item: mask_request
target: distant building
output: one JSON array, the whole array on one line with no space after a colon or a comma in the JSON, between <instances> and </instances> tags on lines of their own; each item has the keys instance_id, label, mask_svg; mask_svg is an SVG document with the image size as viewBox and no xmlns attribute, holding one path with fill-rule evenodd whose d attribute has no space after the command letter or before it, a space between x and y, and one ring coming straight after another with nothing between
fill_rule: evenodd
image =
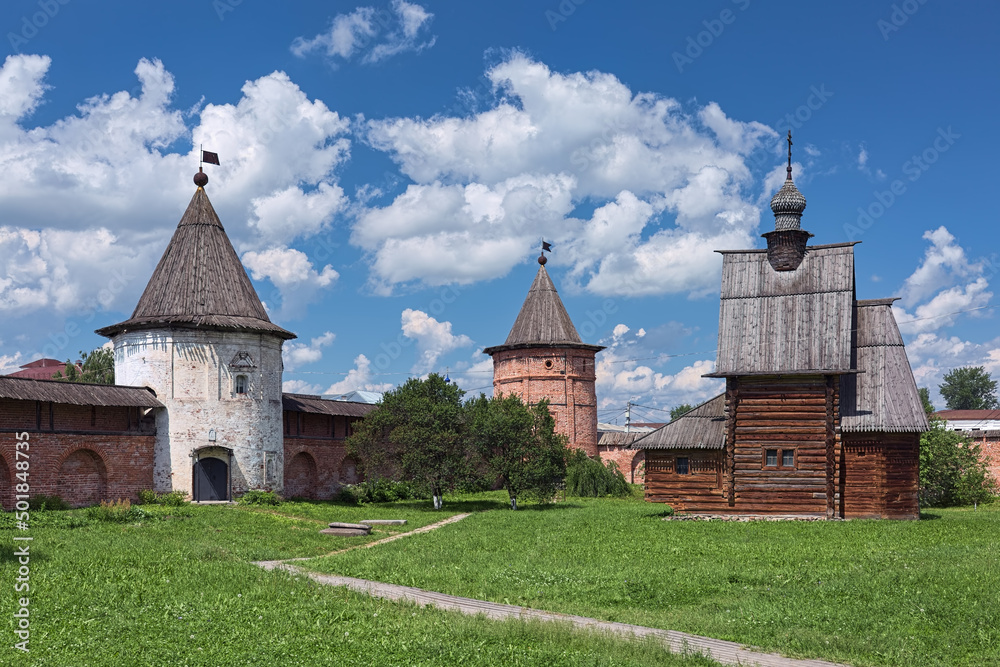
<instances>
[{"instance_id":1,"label":"distant building","mask_svg":"<svg viewBox=\"0 0 1000 667\"><path fill-rule=\"evenodd\" d=\"M598 456L597 408L595 389L595 354L604 347L582 342L545 268L546 259L543 254L538 259L540 266L520 311L504 344L486 348L483 352L492 356L494 369L494 396L517 394L525 403L532 404L549 399L549 409L556 422L556 430L568 438L570 447L582 449L590 456Z\"/></svg>"},{"instance_id":2,"label":"distant building","mask_svg":"<svg viewBox=\"0 0 1000 667\"><path fill-rule=\"evenodd\" d=\"M991 475L1000 484L1000 410L941 410L934 414L944 420L948 429L959 431L981 445L981 450L986 458Z\"/></svg>"},{"instance_id":3,"label":"distant building","mask_svg":"<svg viewBox=\"0 0 1000 667\"><path fill-rule=\"evenodd\" d=\"M833 518L848 517L918 518L918 458L920 434L928 424L890 305L895 299L856 301L853 243L807 246L810 235L799 224L807 202L792 182L790 151L787 181L771 201L776 230L765 233L767 250L723 251L719 339L715 371L708 376L726 379L726 391L658 430L635 441L633 447L646 453L646 499L671 504L678 510L691 513L793 515Z\"/></svg>"},{"instance_id":4,"label":"distant building","mask_svg":"<svg viewBox=\"0 0 1000 667\"><path fill-rule=\"evenodd\" d=\"M383 392L376 392L360 390L355 390L345 394L339 395L323 395L322 398L329 400L355 402L371 404L377 404L383 399Z\"/></svg>"},{"instance_id":5,"label":"distant building","mask_svg":"<svg viewBox=\"0 0 1000 667\"><path fill-rule=\"evenodd\" d=\"M665 424L661 423L651 424L636 422L628 426L604 423L598 423L598 449L600 458L604 461L614 461L623 474L630 483L642 483L644 479L644 462L645 458L643 450L635 450L632 446L636 439L640 438Z\"/></svg>"},{"instance_id":6,"label":"distant building","mask_svg":"<svg viewBox=\"0 0 1000 667\"><path fill-rule=\"evenodd\" d=\"M7 375L6 377L15 377L46 380L51 379L57 373L61 373L65 376L66 363L55 359L46 358L42 358L21 366L21 370ZM78 371L82 369L79 361L75 363Z\"/></svg>"}]
</instances>

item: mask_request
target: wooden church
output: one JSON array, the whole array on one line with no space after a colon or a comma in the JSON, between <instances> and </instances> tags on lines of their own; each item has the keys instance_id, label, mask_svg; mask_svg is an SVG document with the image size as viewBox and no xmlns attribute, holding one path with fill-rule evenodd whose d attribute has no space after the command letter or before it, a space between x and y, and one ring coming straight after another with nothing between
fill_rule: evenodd
<instances>
[{"instance_id":1,"label":"wooden church","mask_svg":"<svg viewBox=\"0 0 1000 667\"><path fill-rule=\"evenodd\" d=\"M712 514L789 515L835 518L918 518L918 458L920 433L929 427L890 304L896 299L856 300L855 292L854 243L807 246L811 234L800 227L806 201L792 180L790 135L787 180L771 202L776 228L764 234L767 249L720 251L723 256L719 334L715 371L708 376L726 379L726 391L636 442L632 447L644 451L646 463L646 499L670 504L679 512Z\"/></svg>"}]
</instances>

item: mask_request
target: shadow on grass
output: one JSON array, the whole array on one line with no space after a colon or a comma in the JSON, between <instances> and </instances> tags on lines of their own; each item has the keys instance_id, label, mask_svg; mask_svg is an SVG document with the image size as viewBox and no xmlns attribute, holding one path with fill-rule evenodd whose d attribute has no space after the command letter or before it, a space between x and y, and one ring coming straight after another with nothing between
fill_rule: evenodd
<instances>
[{"instance_id":1,"label":"shadow on grass","mask_svg":"<svg viewBox=\"0 0 1000 667\"><path fill-rule=\"evenodd\" d=\"M926 512L920 512L919 518L921 521L926 520L934 520L941 519L942 515L934 513Z\"/></svg>"}]
</instances>

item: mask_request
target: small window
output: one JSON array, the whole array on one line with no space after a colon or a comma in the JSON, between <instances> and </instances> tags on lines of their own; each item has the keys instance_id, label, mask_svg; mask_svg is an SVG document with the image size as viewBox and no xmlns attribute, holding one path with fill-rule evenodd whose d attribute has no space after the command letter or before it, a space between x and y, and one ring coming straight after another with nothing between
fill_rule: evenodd
<instances>
[{"instance_id":1,"label":"small window","mask_svg":"<svg viewBox=\"0 0 1000 667\"><path fill-rule=\"evenodd\" d=\"M553 361L551 359L544 361L544 367L547 369L551 369L553 366Z\"/></svg>"},{"instance_id":2,"label":"small window","mask_svg":"<svg viewBox=\"0 0 1000 667\"><path fill-rule=\"evenodd\" d=\"M772 467L776 467L778 464L778 450L774 449L769 449L765 451L765 466Z\"/></svg>"},{"instance_id":3,"label":"small window","mask_svg":"<svg viewBox=\"0 0 1000 667\"><path fill-rule=\"evenodd\" d=\"M237 375L235 379L235 394L246 394L248 390L248 380L246 375Z\"/></svg>"},{"instance_id":4,"label":"small window","mask_svg":"<svg viewBox=\"0 0 1000 667\"><path fill-rule=\"evenodd\" d=\"M782 450L782 467L794 467L794 450Z\"/></svg>"},{"instance_id":5,"label":"small window","mask_svg":"<svg viewBox=\"0 0 1000 667\"><path fill-rule=\"evenodd\" d=\"M688 457L678 457L676 460L676 468L677 474L684 475L689 475L689 461Z\"/></svg>"}]
</instances>

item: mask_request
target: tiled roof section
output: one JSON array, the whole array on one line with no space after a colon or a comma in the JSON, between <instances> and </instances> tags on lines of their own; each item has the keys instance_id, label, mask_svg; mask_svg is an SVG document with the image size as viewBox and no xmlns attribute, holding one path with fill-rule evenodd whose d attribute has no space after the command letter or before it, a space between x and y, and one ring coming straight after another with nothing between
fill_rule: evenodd
<instances>
[{"instance_id":1,"label":"tiled roof section","mask_svg":"<svg viewBox=\"0 0 1000 667\"><path fill-rule=\"evenodd\" d=\"M891 309L892 298L857 302L857 324L856 367L859 373L841 376L841 427L843 432L921 432L927 430L928 424L900 334Z\"/></svg>"},{"instance_id":2,"label":"tiled roof section","mask_svg":"<svg viewBox=\"0 0 1000 667\"><path fill-rule=\"evenodd\" d=\"M640 432L604 431L600 433L598 444L600 446L629 446L637 439L646 435L651 432L645 430Z\"/></svg>"},{"instance_id":3,"label":"tiled roof section","mask_svg":"<svg viewBox=\"0 0 1000 667\"><path fill-rule=\"evenodd\" d=\"M148 388L130 386L89 384L0 376L0 398L19 400L40 401L73 405L145 407L149 408L164 407L156 398L154 393Z\"/></svg>"},{"instance_id":4,"label":"tiled roof section","mask_svg":"<svg viewBox=\"0 0 1000 667\"><path fill-rule=\"evenodd\" d=\"M853 243L809 247L801 263L793 270L773 271L764 250L724 251L718 348L714 376L772 373L801 373L820 370L837 373L851 369L851 336L854 295L854 266Z\"/></svg>"},{"instance_id":5,"label":"tiled roof section","mask_svg":"<svg viewBox=\"0 0 1000 667\"><path fill-rule=\"evenodd\" d=\"M324 399L315 395L284 393L282 396L283 410L287 411L324 414L337 416L364 417L378 406L372 404Z\"/></svg>"},{"instance_id":6,"label":"tiled roof section","mask_svg":"<svg viewBox=\"0 0 1000 667\"><path fill-rule=\"evenodd\" d=\"M130 319L98 330L99 334L109 337L126 330L173 325L251 330L271 333L285 339L295 338L294 334L272 323L203 188L198 187L173 236L151 277Z\"/></svg>"},{"instance_id":7,"label":"tiled roof section","mask_svg":"<svg viewBox=\"0 0 1000 667\"><path fill-rule=\"evenodd\" d=\"M632 445L632 449L720 449L724 448L725 428L725 394L720 394L695 408L662 427L643 437L637 438Z\"/></svg>"},{"instance_id":8,"label":"tiled roof section","mask_svg":"<svg viewBox=\"0 0 1000 667\"><path fill-rule=\"evenodd\" d=\"M552 281L543 265L539 267L537 274L508 337L503 345L486 348L484 351L487 355L505 349L545 346L578 347L597 350L605 349L600 346L583 344L562 302Z\"/></svg>"},{"instance_id":9,"label":"tiled roof section","mask_svg":"<svg viewBox=\"0 0 1000 667\"><path fill-rule=\"evenodd\" d=\"M947 409L934 412L935 416L948 421L963 420L1000 420L1000 410L953 410Z\"/></svg>"}]
</instances>

